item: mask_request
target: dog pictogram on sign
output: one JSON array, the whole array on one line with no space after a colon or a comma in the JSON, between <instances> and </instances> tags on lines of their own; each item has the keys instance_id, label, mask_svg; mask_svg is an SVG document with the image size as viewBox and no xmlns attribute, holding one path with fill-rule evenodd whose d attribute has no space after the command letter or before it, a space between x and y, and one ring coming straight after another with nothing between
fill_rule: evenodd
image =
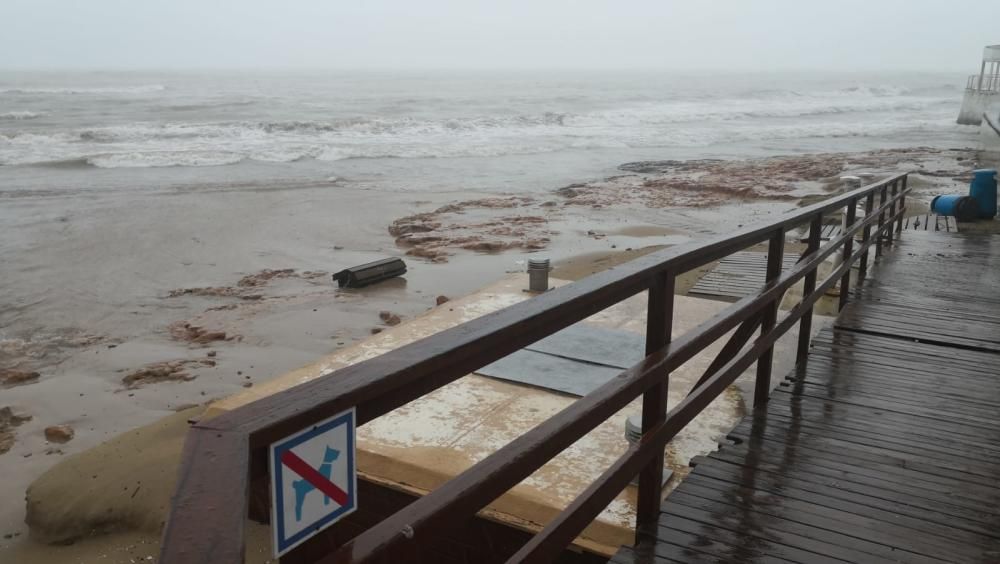
<instances>
[{"instance_id":1,"label":"dog pictogram on sign","mask_svg":"<svg viewBox=\"0 0 1000 564\"><path fill-rule=\"evenodd\" d=\"M274 554L280 556L350 513L357 508L357 485L355 457L355 410L351 409L320 422L271 445L269 454L270 459L272 494L272 522Z\"/></svg>"}]
</instances>

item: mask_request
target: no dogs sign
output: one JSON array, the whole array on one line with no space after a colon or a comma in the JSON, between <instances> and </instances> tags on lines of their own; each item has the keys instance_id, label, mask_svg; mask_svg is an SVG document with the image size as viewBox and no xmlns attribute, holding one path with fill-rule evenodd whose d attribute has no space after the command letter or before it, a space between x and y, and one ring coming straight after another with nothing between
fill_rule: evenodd
<instances>
[{"instance_id":1,"label":"no dogs sign","mask_svg":"<svg viewBox=\"0 0 1000 564\"><path fill-rule=\"evenodd\" d=\"M275 557L280 556L357 509L357 487L355 447L355 410L352 408L272 444L269 452L271 475L273 545Z\"/></svg>"}]
</instances>

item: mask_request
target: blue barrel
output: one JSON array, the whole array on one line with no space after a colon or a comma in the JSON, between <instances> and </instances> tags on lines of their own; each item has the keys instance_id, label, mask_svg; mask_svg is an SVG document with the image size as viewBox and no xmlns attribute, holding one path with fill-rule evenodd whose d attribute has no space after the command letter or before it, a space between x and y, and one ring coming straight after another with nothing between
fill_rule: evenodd
<instances>
[{"instance_id":1,"label":"blue barrel","mask_svg":"<svg viewBox=\"0 0 1000 564\"><path fill-rule=\"evenodd\" d=\"M970 186L970 196L974 198L977 202L979 207L979 212L978 217L986 219L995 217L997 213L997 169L980 169L974 171L974 177Z\"/></svg>"},{"instance_id":2,"label":"blue barrel","mask_svg":"<svg viewBox=\"0 0 1000 564\"><path fill-rule=\"evenodd\" d=\"M978 218L980 213L979 205L975 199L969 196L955 195L938 195L931 200L931 211L939 215L953 216L962 221L972 221Z\"/></svg>"}]
</instances>

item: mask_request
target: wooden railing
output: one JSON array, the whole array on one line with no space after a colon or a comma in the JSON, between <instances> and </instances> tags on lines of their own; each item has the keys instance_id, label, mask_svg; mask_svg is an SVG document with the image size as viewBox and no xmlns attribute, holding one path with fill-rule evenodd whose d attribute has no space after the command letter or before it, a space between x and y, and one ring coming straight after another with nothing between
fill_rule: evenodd
<instances>
[{"instance_id":1,"label":"wooden railing","mask_svg":"<svg viewBox=\"0 0 1000 564\"><path fill-rule=\"evenodd\" d=\"M638 475L636 534L655 528L662 491L664 449L669 441L744 371L757 361L754 406L763 405L771 388L772 352L777 339L798 323L797 362L804 362L808 352L813 305L839 281L841 308L850 294L852 264L859 263L858 278L866 276L871 245L877 256L903 224L907 177L901 174L781 216L777 220L704 241L666 249L447 330L372 359L344 368L192 426L185 444L177 488L163 536L161 563L242 563L251 474L261 477L268 444L354 406L359 426L631 296L649 290L645 359L437 488L318 560L329 563L368 562L403 562L474 515L642 394L642 438L512 557L510 562L541 562L553 559ZM766 278L759 293L741 299L687 333L671 341L675 276L765 241L769 248ZM732 330L733 334L695 386L680 403L667 413L668 374ZM794 268L781 272L786 233L808 225L808 245ZM847 228L827 245L819 245L822 225L843 209ZM803 279L803 300L779 319L779 304L787 289ZM818 266L837 252L843 261L824 280L818 280ZM865 215L857 219L858 204L864 205Z\"/></svg>"}]
</instances>

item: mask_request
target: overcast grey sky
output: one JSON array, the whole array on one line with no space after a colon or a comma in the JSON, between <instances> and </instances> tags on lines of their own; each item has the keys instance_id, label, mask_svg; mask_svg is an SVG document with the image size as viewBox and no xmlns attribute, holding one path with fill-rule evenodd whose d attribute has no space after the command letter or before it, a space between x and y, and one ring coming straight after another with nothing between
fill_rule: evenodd
<instances>
[{"instance_id":1,"label":"overcast grey sky","mask_svg":"<svg viewBox=\"0 0 1000 564\"><path fill-rule=\"evenodd\" d=\"M633 68L761 70L798 69L879 70L977 70L982 46L1000 42L1000 0L645 0L639 1L459 0L0 0L0 68L72 68L95 69L294 67L331 68Z\"/></svg>"}]
</instances>

